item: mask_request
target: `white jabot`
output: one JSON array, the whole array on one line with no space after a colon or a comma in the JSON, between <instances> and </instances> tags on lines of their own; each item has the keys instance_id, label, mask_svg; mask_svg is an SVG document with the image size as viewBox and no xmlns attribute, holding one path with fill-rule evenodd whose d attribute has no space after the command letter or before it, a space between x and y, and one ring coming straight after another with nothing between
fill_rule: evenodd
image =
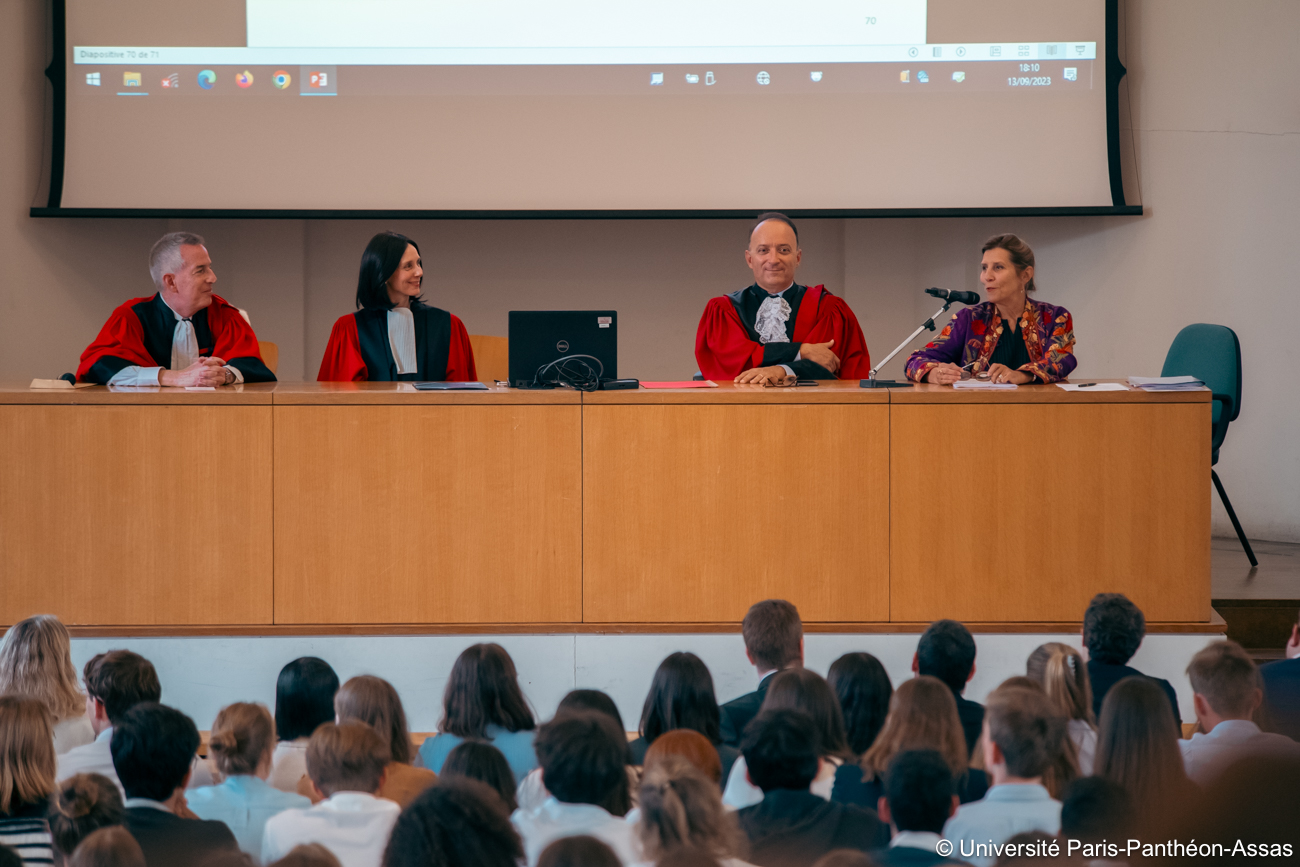
<instances>
[{"instance_id":1,"label":"white jabot","mask_svg":"<svg viewBox=\"0 0 1300 867\"><path fill-rule=\"evenodd\" d=\"M761 342L765 344L774 343L789 343L789 338L786 332L786 324L790 318L791 307L788 301L781 295L772 295L763 301L757 313L755 327Z\"/></svg>"},{"instance_id":2,"label":"white jabot","mask_svg":"<svg viewBox=\"0 0 1300 867\"><path fill-rule=\"evenodd\" d=\"M169 369L174 371L187 369L200 358L198 342L191 318L182 317L165 302L160 293L159 297L172 313L176 320L176 324L173 335L171 356ZM114 386L159 386L160 367L129 366L122 369L110 379L107 385ZM241 370L230 365L225 365L224 369L231 372L234 383L242 383L244 379Z\"/></svg>"},{"instance_id":3,"label":"white jabot","mask_svg":"<svg viewBox=\"0 0 1300 867\"><path fill-rule=\"evenodd\" d=\"M398 374L409 374L418 372L416 356L416 344L413 312L408 308L396 307L387 311L387 327L391 350Z\"/></svg>"}]
</instances>

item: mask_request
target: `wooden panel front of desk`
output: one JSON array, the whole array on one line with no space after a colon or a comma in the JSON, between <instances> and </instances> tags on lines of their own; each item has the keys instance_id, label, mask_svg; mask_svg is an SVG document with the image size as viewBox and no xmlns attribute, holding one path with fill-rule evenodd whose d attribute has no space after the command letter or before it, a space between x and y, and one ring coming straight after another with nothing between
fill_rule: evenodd
<instances>
[{"instance_id":1,"label":"wooden panel front of desk","mask_svg":"<svg viewBox=\"0 0 1300 867\"><path fill-rule=\"evenodd\" d=\"M587 623L674 623L739 621L753 602L771 597L794 601L805 621L882 621L888 619L888 407L885 393L862 391L855 382L796 391L730 387L689 392L600 393L584 396L583 613Z\"/></svg>"},{"instance_id":2,"label":"wooden panel front of desk","mask_svg":"<svg viewBox=\"0 0 1300 867\"><path fill-rule=\"evenodd\" d=\"M892 397L890 472L891 569L890 620L920 622L949 618L967 621L1077 621L1095 592L1123 592L1142 608L1148 621L1208 621L1210 617L1209 394L1100 393L1089 398L1041 385L1012 393L972 394L926 387Z\"/></svg>"},{"instance_id":3,"label":"wooden panel front of desk","mask_svg":"<svg viewBox=\"0 0 1300 867\"><path fill-rule=\"evenodd\" d=\"M581 621L581 406L574 393L410 393L393 384L374 383L359 389L308 384L280 386L275 411L276 624L560 623Z\"/></svg>"}]
</instances>

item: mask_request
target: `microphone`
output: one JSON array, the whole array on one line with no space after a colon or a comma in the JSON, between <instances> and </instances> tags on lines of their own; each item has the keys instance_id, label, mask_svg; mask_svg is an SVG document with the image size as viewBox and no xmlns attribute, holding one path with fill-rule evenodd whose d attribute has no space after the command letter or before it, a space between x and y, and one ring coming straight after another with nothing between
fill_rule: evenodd
<instances>
[{"instance_id":1,"label":"microphone","mask_svg":"<svg viewBox=\"0 0 1300 867\"><path fill-rule=\"evenodd\" d=\"M954 303L959 303L970 306L975 305L980 303L980 297L977 292L963 291L953 291L937 288L930 288L925 290L926 294Z\"/></svg>"}]
</instances>

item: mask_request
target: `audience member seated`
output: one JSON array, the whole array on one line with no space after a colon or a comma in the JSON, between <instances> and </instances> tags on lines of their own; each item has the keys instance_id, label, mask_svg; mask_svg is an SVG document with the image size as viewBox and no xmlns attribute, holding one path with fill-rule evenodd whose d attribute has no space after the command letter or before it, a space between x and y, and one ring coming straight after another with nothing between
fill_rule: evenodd
<instances>
[{"instance_id":1,"label":"audience member seated","mask_svg":"<svg viewBox=\"0 0 1300 867\"><path fill-rule=\"evenodd\" d=\"M267 867L343 867L336 856L325 847L319 844L301 844L296 846L283 857Z\"/></svg>"},{"instance_id":2,"label":"audience member seated","mask_svg":"<svg viewBox=\"0 0 1300 867\"><path fill-rule=\"evenodd\" d=\"M678 756L666 756L647 766L640 785L639 809L637 831L647 865L659 862L665 855L682 848L702 851L725 867L743 867L744 839L733 814L727 812L721 801L716 783L690 761Z\"/></svg>"},{"instance_id":3,"label":"audience member seated","mask_svg":"<svg viewBox=\"0 0 1300 867\"><path fill-rule=\"evenodd\" d=\"M391 761L387 769L383 786L377 795L393 801L404 807L418 795L437 781L437 774L427 769L413 767L411 763L415 755L403 706L397 693L389 682L374 676L365 675L352 678L339 689L334 700L337 722L357 721L369 725L389 741ZM299 793L310 796L310 781L299 784Z\"/></svg>"},{"instance_id":4,"label":"audience member seated","mask_svg":"<svg viewBox=\"0 0 1300 867\"><path fill-rule=\"evenodd\" d=\"M281 857L299 843L320 843L334 853L344 867L378 867L391 830L401 809L395 802L378 797L391 756L388 741L369 726L358 722L326 723L318 727L309 740L306 759L308 774L319 802L310 807L286 810L268 820L263 837L262 862L268 863Z\"/></svg>"},{"instance_id":5,"label":"audience member seated","mask_svg":"<svg viewBox=\"0 0 1300 867\"><path fill-rule=\"evenodd\" d=\"M184 796L201 738L191 718L177 710L151 701L137 705L115 721L110 746L117 775L125 792L126 827L139 843L149 867L187 867L222 849L237 849L237 843L229 828L221 822L189 818Z\"/></svg>"},{"instance_id":6,"label":"audience member seated","mask_svg":"<svg viewBox=\"0 0 1300 867\"><path fill-rule=\"evenodd\" d=\"M661 734L646 752L644 767L646 772L657 763L671 757L679 757L688 761L718 785L720 792L722 781L722 765L717 751L707 738L695 731L686 729L678 729Z\"/></svg>"},{"instance_id":7,"label":"audience member seated","mask_svg":"<svg viewBox=\"0 0 1300 867\"><path fill-rule=\"evenodd\" d=\"M627 744L625 734L608 714L591 711L562 712L538 730L535 746L544 784L551 796L532 811L522 807L513 814L512 821L524 842L527 864L535 866L542 851L550 842L563 837L584 834L594 836L611 846L625 865L641 860L630 826L623 818L631 807L627 765Z\"/></svg>"},{"instance_id":8,"label":"audience member seated","mask_svg":"<svg viewBox=\"0 0 1300 867\"><path fill-rule=\"evenodd\" d=\"M1253 660L1235 641L1213 642L1194 656L1187 670L1194 693L1194 706L1200 729L1191 739L1178 741L1188 778L1203 787L1233 761L1255 753L1274 755L1290 754L1300 757L1300 744L1283 735L1263 732L1253 719L1263 700L1260 676Z\"/></svg>"},{"instance_id":9,"label":"audience member seated","mask_svg":"<svg viewBox=\"0 0 1300 867\"><path fill-rule=\"evenodd\" d=\"M267 781L275 789L296 794L300 783L306 775L306 751L310 737L319 725L335 720L333 701L340 684L338 676L328 663L316 657L301 657L285 665L278 676L276 688L275 721L278 742L272 757L272 769Z\"/></svg>"},{"instance_id":10,"label":"audience member seated","mask_svg":"<svg viewBox=\"0 0 1300 867\"><path fill-rule=\"evenodd\" d=\"M209 740L209 753L217 769L225 778L221 784L192 790L187 797L188 807L200 819L222 821L234 834L240 849L256 860L261 856L264 825L273 816L287 809L311 806L307 798L275 789L266 782L271 770L275 740L275 725L270 713L262 704L236 703L222 709L214 721Z\"/></svg>"},{"instance_id":11,"label":"audience member seated","mask_svg":"<svg viewBox=\"0 0 1300 867\"><path fill-rule=\"evenodd\" d=\"M835 660L828 670L827 681L837 697L843 713L849 748L856 763L873 744L884 725L893 692L892 684L883 666L875 656L865 652L850 652Z\"/></svg>"},{"instance_id":12,"label":"audience member seated","mask_svg":"<svg viewBox=\"0 0 1300 867\"><path fill-rule=\"evenodd\" d=\"M1085 777L1092 774L1095 757L1097 737L1090 682L1087 667L1080 653L1068 645L1054 642L1038 646L1027 660L1027 676L1042 687L1049 700L1068 721L1068 735L1075 749L1079 773Z\"/></svg>"},{"instance_id":13,"label":"audience member seated","mask_svg":"<svg viewBox=\"0 0 1300 867\"><path fill-rule=\"evenodd\" d=\"M812 719L817 730L820 756L823 760L810 790L826 800L830 800L838 770L850 756L843 718L837 698L825 680L810 670L800 668L780 672L773 677L763 704L763 710L787 709L801 711ZM724 790L723 801L732 810L759 804L764 798L763 792L746 779L746 764L742 756L734 765Z\"/></svg>"},{"instance_id":14,"label":"audience member seated","mask_svg":"<svg viewBox=\"0 0 1300 867\"><path fill-rule=\"evenodd\" d=\"M115 650L92 657L83 668L86 693L86 713L96 737L93 742L70 750L58 758L57 779L61 781L79 773L95 773L109 778L121 788L112 757L110 746L114 724L139 703L160 701L161 686L153 665L138 654L125 650Z\"/></svg>"},{"instance_id":15,"label":"audience member seated","mask_svg":"<svg viewBox=\"0 0 1300 867\"><path fill-rule=\"evenodd\" d=\"M1134 833L1134 805L1127 791L1114 781L1098 776L1080 777L1067 786L1062 799L1060 836L1066 840L1075 840L1092 845L1130 839Z\"/></svg>"},{"instance_id":16,"label":"audience member seated","mask_svg":"<svg viewBox=\"0 0 1300 867\"><path fill-rule=\"evenodd\" d=\"M76 670L71 659L69 633L62 622L53 615L38 615L19 622L8 629L0 646L0 695L16 694L37 698L44 704L53 721L54 750L60 755L74 748L92 743L96 734L87 715L86 697L79 687Z\"/></svg>"},{"instance_id":17,"label":"audience member seated","mask_svg":"<svg viewBox=\"0 0 1300 867\"><path fill-rule=\"evenodd\" d=\"M644 764L646 751L661 734L670 730L689 729L699 732L715 746L722 764L724 777L729 773L740 752L734 747L723 743L721 735L721 713L717 703L712 677L705 663L693 653L677 652L666 657L656 671L644 704L639 729L640 736L630 743L632 763L639 766Z\"/></svg>"},{"instance_id":18,"label":"audience member seated","mask_svg":"<svg viewBox=\"0 0 1300 867\"><path fill-rule=\"evenodd\" d=\"M1042 777L1067 734L1065 724L1042 693L1027 689L1006 688L997 691L989 697L984 720L984 760L993 784L982 800L962 805L944 827L944 837L954 845L954 854L979 867L991 867L993 857L966 856L961 849L964 840L968 851L973 843L1002 843L1019 833L1033 831L1056 835L1060 821L1060 802L1053 799L1042 783Z\"/></svg>"},{"instance_id":19,"label":"audience member seated","mask_svg":"<svg viewBox=\"0 0 1300 867\"><path fill-rule=\"evenodd\" d=\"M1109 689L1122 679L1131 676L1144 676L1141 672L1127 665L1140 646L1145 634L1145 619L1141 610L1124 595L1115 593L1101 593L1094 597L1085 612L1081 638L1088 652L1087 668L1093 695L1093 713L1100 720L1102 704ZM1151 678L1163 691L1169 701L1172 714L1175 737L1182 738L1181 717L1174 688L1167 680Z\"/></svg>"},{"instance_id":20,"label":"audience member seated","mask_svg":"<svg viewBox=\"0 0 1300 867\"><path fill-rule=\"evenodd\" d=\"M52 798L48 818L54 848L65 862L82 840L100 828L125 824L125 810L120 792L114 782L99 774L78 774L62 782Z\"/></svg>"},{"instance_id":21,"label":"audience member seated","mask_svg":"<svg viewBox=\"0 0 1300 867\"><path fill-rule=\"evenodd\" d=\"M626 732L625 725L616 704L610 696L600 690L590 689L575 689L566 694L557 705L556 717L566 713L590 711L606 715L614 722L620 732ZM519 785L517 791L518 807L530 812L540 806L550 795L542 781L541 768L534 768ZM630 747L626 752L625 759L627 765L628 785L634 807L639 777L638 770L632 763Z\"/></svg>"},{"instance_id":22,"label":"audience member seated","mask_svg":"<svg viewBox=\"0 0 1300 867\"><path fill-rule=\"evenodd\" d=\"M54 787L55 757L50 714L40 699L12 695L0 696L0 844L14 849L24 864L50 864L53 859L52 841L47 816Z\"/></svg>"},{"instance_id":23,"label":"audience member seated","mask_svg":"<svg viewBox=\"0 0 1300 867\"><path fill-rule=\"evenodd\" d=\"M466 739L483 740L491 743L501 751L509 763L518 783L538 764L533 747L536 725L533 714L518 684L516 668L509 654L497 643L475 644L461 653L453 666L444 693L442 718L438 725L439 734L425 741L419 750L417 764L439 774L447 754Z\"/></svg>"},{"instance_id":24,"label":"audience member seated","mask_svg":"<svg viewBox=\"0 0 1300 867\"><path fill-rule=\"evenodd\" d=\"M931 624L919 639L912 665L913 674L935 677L947 685L953 694L964 733L968 754L972 754L982 729L984 707L963 697L964 688L975 673L976 645L972 635L964 625L954 620L940 620Z\"/></svg>"},{"instance_id":25,"label":"audience member seated","mask_svg":"<svg viewBox=\"0 0 1300 867\"><path fill-rule=\"evenodd\" d=\"M145 855L140 845L128 830L121 826L109 826L94 831L83 840L66 863L70 867L146 867Z\"/></svg>"},{"instance_id":26,"label":"audience member seated","mask_svg":"<svg viewBox=\"0 0 1300 867\"><path fill-rule=\"evenodd\" d=\"M524 852L521 842L498 796L487 786L476 781L444 773L437 785L424 791L398 816L383 856L383 867L516 867L523 861Z\"/></svg>"},{"instance_id":27,"label":"audience member seated","mask_svg":"<svg viewBox=\"0 0 1300 867\"><path fill-rule=\"evenodd\" d=\"M1080 776L1077 755L1073 742L1068 735L1068 720L1049 699L1049 705L1058 718L1062 726L1066 728L1067 736L1059 740L1049 758L1049 762L1043 774L1042 784L1048 791L1052 798L1059 800L1068 785ZM1014 676L1001 683L994 692L1010 689L1028 690L1046 698L1046 692L1038 682L1026 676ZM982 758L983 750L982 744L980 748Z\"/></svg>"},{"instance_id":28,"label":"audience member seated","mask_svg":"<svg viewBox=\"0 0 1300 867\"><path fill-rule=\"evenodd\" d=\"M508 811L512 813L518 806L516 799L517 788L513 774L503 754L491 744L467 741L452 749L443 764L442 778L458 777L476 780L487 785L500 795Z\"/></svg>"},{"instance_id":29,"label":"audience member seated","mask_svg":"<svg viewBox=\"0 0 1300 867\"><path fill-rule=\"evenodd\" d=\"M807 714L796 710L764 710L748 724L742 746L749 780L765 793L762 803L738 811L738 822L750 841L749 862L764 867L791 867L809 865L831 850L845 848L867 851L886 845L889 831L872 810L827 801L808 790L822 765L817 726Z\"/></svg>"},{"instance_id":30,"label":"audience member seated","mask_svg":"<svg viewBox=\"0 0 1300 867\"><path fill-rule=\"evenodd\" d=\"M894 692L884 725L871 747L856 765L842 767L837 774L832 795L833 800L873 808L885 794L884 781L888 765L898 753L909 750L935 750L945 757L955 782L955 789L962 804L982 799L988 789L988 777L984 771L969 766L970 758L952 690L936 678L922 675L906 681Z\"/></svg>"},{"instance_id":31,"label":"audience member seated","mask_svg":"<svg viewBox=\"0 0 1300 867\"><path fill-rule=\"evenodd\" d=\"M1128 792L1134 804L1137 833L1147 835L1166 830L1170 822L1187 806L1195 791L1186 774L1177 738L1172 733L1173 723L1168 701L1162 688L1152 679L1140 675L1123 679L1111 687L1103 704L1094 773L1120 785Z\"/></svg>"},{"instance_id":32,"label":"audience member seated","mask_svg":"<svg viewBox=\"0 0 1300 867\"><path fill-rule=\"evenodd\" d=\"M1265 664L1260 670L1266 698L1265 715L1270 730L1300 741L1300 624L1295 624L1285 647L1286 659Z\"/></svg>"},{"instance_id":33,"label":"audience member seated","mask_svg":"<svg viewBox=\"0 0 1300 867\"><path fill-rule=\"evenodd\" d=\"M782 670L803 665L803 636L801 619L794 605L784 600L765 600L752 605L742 621L742 633L747 658L756 670L759 680L757 689L721 706L722 739L725 744L737 747L747 725L759 711L762 706L772 675Z\"/></svg>"},{"instance_id":34,"label":"audience member seated","mask_svg":"<svg viewBox=\"0 0 1300 867\"><path fill-rule=\"evenodd\" d=\"M1221 846L1231 855L1217 859L1222 863L1241 864L1294 864L1300 848L1300 790L1300 761L1293 756L1280 757L1251 755L1235 763L1208 785L1204 795L1178 817L1167 839ZM1167 864L1211 864L1214 858L1170 857Z\"/></svg>"},{"instance_id":35,"label":"audience member seated","mask_svg":"<svg viewBox=\"0 0 1300 867\"><path fill-rule=\"evenodd\" d=\"M607 844L596 838L588 835L576 835L554 841L545 848L539 857L537 867L621 867L621 863L617 854Z\"/></svg>"},{"instance_id":36,"label":"audience member seated","mask_svg":"<svg viewBox=\"0 0 1300 867\"><path fill-rule=\"evenodd\" d=\"M939 854L937 848L941 842L944 825L957 809L959 803L951 770L946 758L937 750L908 750L896 754L889 763L885 776L885 793L878 802L878 812L881 820L889 824L893 835L887 849L873 853L872 858L879 867L900 867L904 865L932 865L961 863Z\"/></svg>"}]
</instances>

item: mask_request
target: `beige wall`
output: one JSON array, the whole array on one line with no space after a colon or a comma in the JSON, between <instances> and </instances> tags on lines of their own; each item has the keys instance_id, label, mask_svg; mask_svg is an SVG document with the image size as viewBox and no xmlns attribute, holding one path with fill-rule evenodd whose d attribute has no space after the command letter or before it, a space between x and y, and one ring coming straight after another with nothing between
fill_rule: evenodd
<instances>
[{"instance_id":1,"label":"beige wall","mask_svg":"<svg viewBox=\"0 0 1300 867\"><path fill-rule=\"evenodd\" d=\"M1018 231L1037 249L1040 296L1065 305L1074 313L1082 377L1156 374L1172 337L1186 323L1206 321L1231 325L1241 337L1245 364L1244 411L1230 433L1218 468L1248 531L1254 537L1300 541L1300 451L1294 447L1300 420L1294 360L1285 351L1300 265L1300 87L1289 60L1300 24L1300 4L1290 0L1248 0L1228 6L1209 0L1130 0L1126 15L1133 126L1126 174L1133 198L1139 177L1147 214L1139 218L1090 218L804 221L802 281L823 282L846 297L859 316L874 356L880 358L937 306L919 292L923 287L977 288L978 242L994 231ZM522 222L191 221L183 224L208 236L224 296L250 311L261 338L280 343L282 378L314 377L333 320L351 309L359 253L374 230L391 227L419 239L425 256L430 300L461 315L471 332L504 334L508 309L614 307L621 315L620 374L650 379L690 376L695 323L707 297L745 285L743 221L528 221ZM44 149L46 0L12 0L0 8L0 204L0 379L54 375L75 368L77 356L116 303L151 291L143 262L150 243L174 223L162 220L34 220L26 216L40 183ZM980 472L1004 470L1024 453L1021 444L984 444L978 432L954 433L953 442L992 461L972 465L972 487ZM1053 490L1049 460L1035 465L1047 520L1070 520L1070 492ZM1009 163L1017 157L1014 118L995 118L975 134L1005 136ZM160 133L158 147L183 147L188 130ZM1216 500L1216 531L1230 532Z\"/></svg>"}]
</instances>

